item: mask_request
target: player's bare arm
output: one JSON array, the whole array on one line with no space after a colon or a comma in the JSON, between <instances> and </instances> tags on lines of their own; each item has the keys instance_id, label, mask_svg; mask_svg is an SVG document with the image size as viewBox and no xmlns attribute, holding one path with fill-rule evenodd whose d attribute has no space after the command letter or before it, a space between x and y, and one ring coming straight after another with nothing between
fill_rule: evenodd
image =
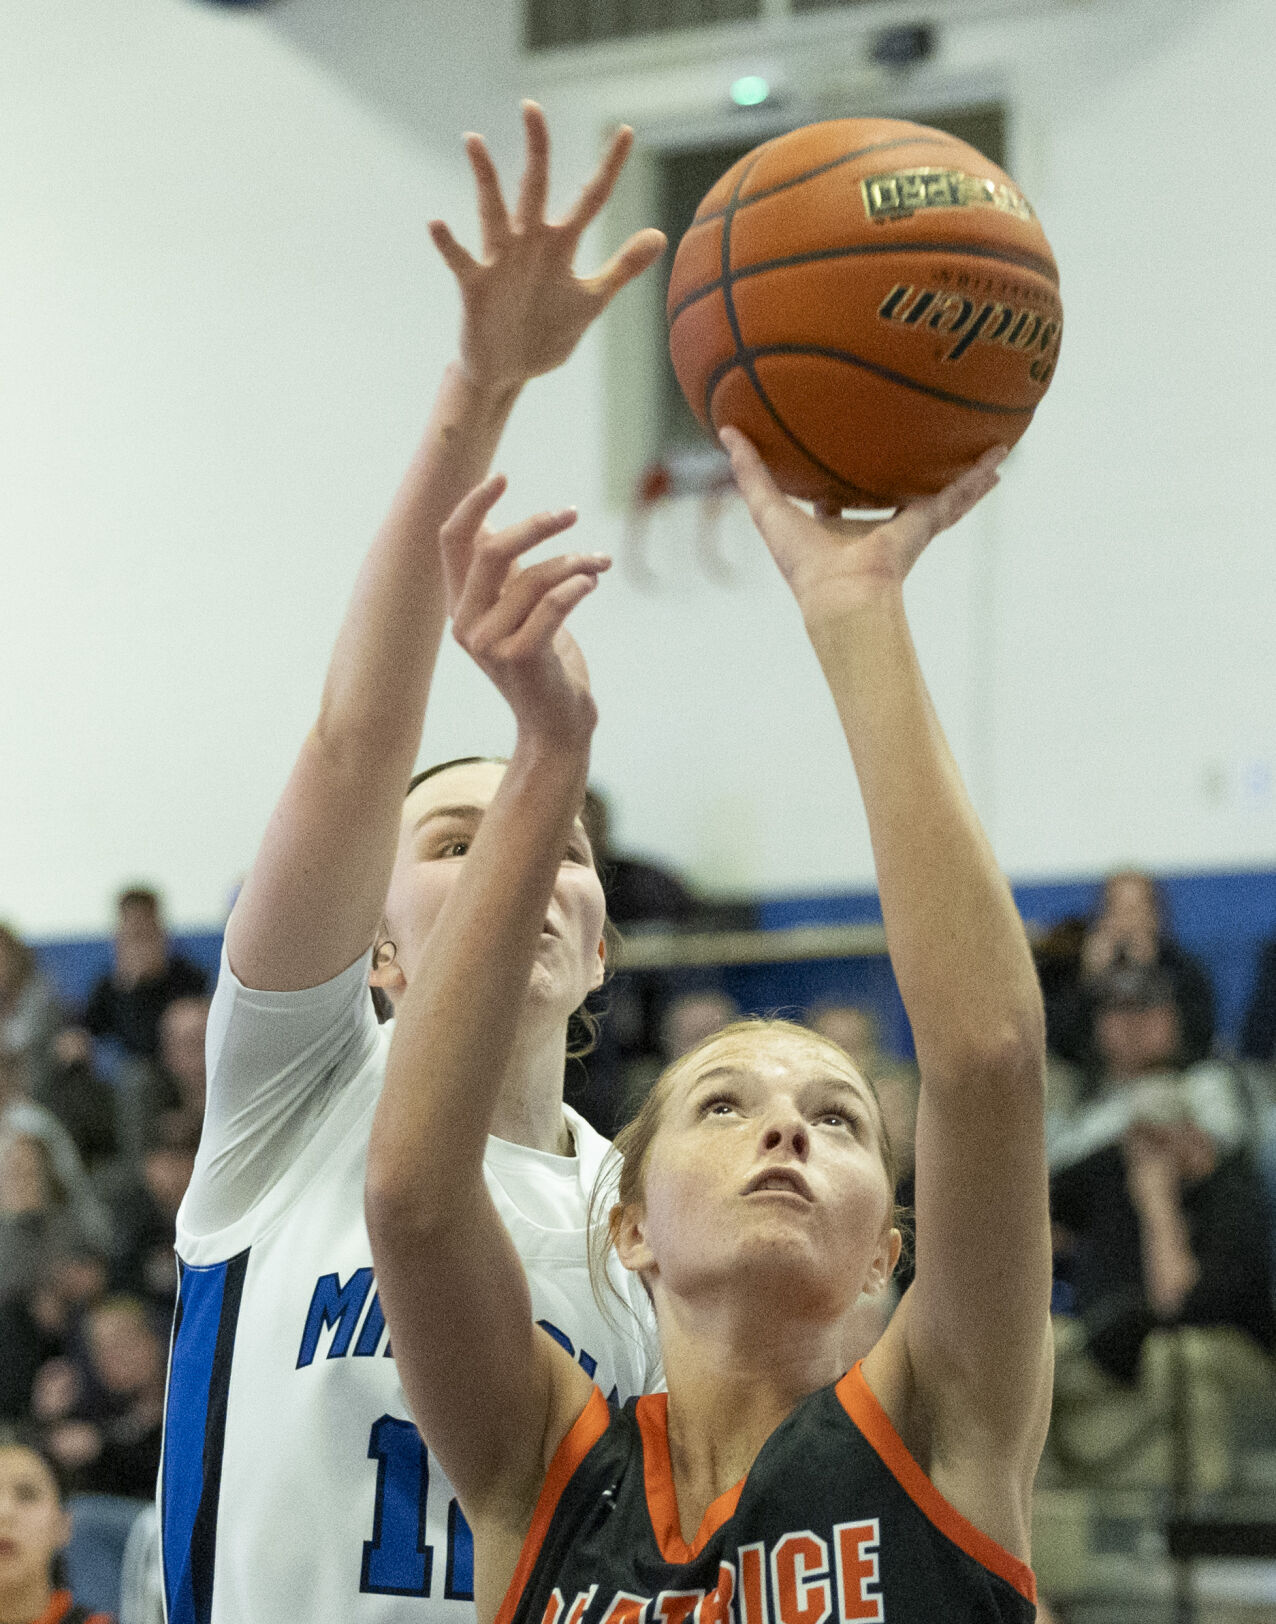
<instances>
[{"instance_id":1,"label":"player's bare arm","mask_svg":"<svg viewBox=\"0 0 1276 1624\"><path fill-rule=\"evenodd\" d=\"M448 367L420 447L361 569L330 663L319 710L272 817L227 929L227 948L232 968L243 982L262 989L291 990L322 984L352 963L375 939L393 861L401 803L420 742L427 700L448 607L437 542L439 528L464 494L484 476L522 385L566 360L590 324L624 285L653 262L664 245L659 231L637 232L597 274L579 277L572 267L581 236L608 199L633 140L627 128L616 132L598 169L563 220L545 219L550 145L544 115L534 103L524 105L526 160L517 202L509 209L482 137L469 135L465 144L475 180L480 228L479 255L467 253L442 221L430 222L431 238L457 280L463 312L458 359Z\"/></svg>"},{"instance_id":2,"label":"player's bare arm","mask_svg":"<svg viewBox=\"0 0 1276 1624\"><path fill-rule=\"evenodd\" d=\"M442 531L443 557L455 603L455 635L509 701L518 723L513 757L465 858L465 872L437 921L431 954L402 997L369 1150L365 1206L379 1285L401 1379L424 1437L450 1477L476 1535L508 1546L510 1572L552 1452L592 1391L588 1376L533 1323L524 1270L484 1183L483 1159L492 1113L517 1043L539 938L585 791L595 710L582 657L563 624L608 564L601 555L571 554L519 569L521 554L573 523L571 511L541 516L495 534L479 527L504 486L498 477L471 493Z\"/></svg>"},{"instance_id":3,"label":"player's bare arm","mask_svg":"<svg viewBox=\"0 0 1276 1624\"><path fill-rule=\"evenodd\" d=\"M940 494L911 504L882 525L805 512L781 494L746 439L724 431L740 490L800 606L850 745L867 812L892 963L913 1029L922 1083L917 1129L917 1278L882 1340L865 1361L865 1376L936 1485L983 1530L1020 1555L1028 1553L1028 1496L1048 1418L1050 1250L1043 1134L1044 1023L1035 972L1018 913L962 784L929 700L903 609L903 579L934 535L955 523L997 482L995 450Z\"/></svg>"}]
</instances>

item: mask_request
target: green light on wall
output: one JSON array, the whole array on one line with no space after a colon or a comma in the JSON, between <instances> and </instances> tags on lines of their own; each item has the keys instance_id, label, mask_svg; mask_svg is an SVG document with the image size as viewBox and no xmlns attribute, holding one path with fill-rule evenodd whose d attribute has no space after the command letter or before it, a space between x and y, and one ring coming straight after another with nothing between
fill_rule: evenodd
<instances>
[{"instance_id":1,"label":"green light on wall","mask_svg":"<svg viewBox=\"0 0 1276 1624\"><path fill-rule=\"evenodd\" d=\"M770 86L764 78L754 75L738 78L730 87L730 95L733 102L740 107L752 107L760 105L767 100L770 93Z\"/></svg>"}]
</instances>

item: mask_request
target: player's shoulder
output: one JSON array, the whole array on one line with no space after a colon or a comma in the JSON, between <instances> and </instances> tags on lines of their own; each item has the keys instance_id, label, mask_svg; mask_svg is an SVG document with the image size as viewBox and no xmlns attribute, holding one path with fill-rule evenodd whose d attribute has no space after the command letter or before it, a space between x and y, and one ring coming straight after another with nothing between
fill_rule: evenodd
<instances>
[{"instance_id":1,"label":"player's shoulder","mask_svg":"<svg viewBox=\"0 0 1276 1624\"><path fill-rule=\"evenodd\" d=\"M599 1132L577 1111L569 1105L563 1104L564 1117L572 1133L582 1184L587 1191L591 1190L599 1175L608 1170L615 1159L613 1143Z\"/></svg>"}]
</instances>

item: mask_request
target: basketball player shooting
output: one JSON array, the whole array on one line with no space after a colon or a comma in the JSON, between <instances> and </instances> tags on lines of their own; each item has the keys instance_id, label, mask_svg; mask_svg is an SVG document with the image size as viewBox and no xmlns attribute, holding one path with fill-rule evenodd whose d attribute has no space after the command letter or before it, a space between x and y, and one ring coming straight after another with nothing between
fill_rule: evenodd
<instances>
[{"instance_id":1,"label":"basketball player shooting","mask_svg":"<svg viewBox=\"0 0 1276 1624\"><path fill-rule=\"evenodd\" d=\"M407 1395L432 1453L445 1464L475 1536L475 1597L481 1624L698 1624L878 1620L899 1624L1009 1624L1035 1615L1029 1539L1031 1489L1048 1422L1050 1254L1043 1133L1044 1022L1034 968L1017 911L963 787L924 685L904 611L903 580L933 536L957 521L997 482L995 450L946 488L877 525L804 512L782 495L747 440L724 431L736 479L755 522L795 596L843 725L867 813L892 963L913 1028L922 1081L916 1152L916 1277L878 1344L848 1373L840 1360L845 1316L861 1292L883 1290L898 1255L891 1152L874 1092L837 1047L785 1022L741 1023L706 1041L666 1072L617 1147L623 1158L608 1234L625 1267L642 1279L656 1310L669 1390L617 1410L531 1318L526 1275L482 1178L484 1143L529 993L547 957L553 898L585 787L595 711L583 660L563 623L598 580L598 562L580 563L564 581L516 570L517 557L546 533L535 524L473 540L500 486L479 487L444 527L444 552L461 578L455 633L510 703L518 726L514 755L438 922L435 950L403 996L368 1157L367 1214L383 1301Z\"/></svg>"}]
</instances>

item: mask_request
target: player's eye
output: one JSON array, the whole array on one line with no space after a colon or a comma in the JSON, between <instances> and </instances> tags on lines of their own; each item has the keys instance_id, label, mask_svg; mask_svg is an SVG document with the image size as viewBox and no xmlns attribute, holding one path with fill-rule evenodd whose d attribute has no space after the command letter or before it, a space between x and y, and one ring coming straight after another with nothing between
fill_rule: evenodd
<instances>
[{"instance_id":1,"label":"player's eye","mask_svg":"<svg viewBox=\"0 0 1276 1624\"><path fill-rule=\"evenodd\" d=\"M856 1115L840 1106L831 1105L824 1108L818 1113L816 1120L819 1124L839 1128L846 1128L853 1132L857 1130L859 1120Z\"/></svg>"},{"instance_id":2,"label":"player's eye","mask_svg":"<svg viewBox=\"0 0 1276 1624\"><path fill-rule=\"evenodd\" d=\"M725 1116L733 1114L738 1110L738 1104L735 1098L729 1095L714 1095L703 1102L700 1107L700 1115L705 1116Z\"/></svg>"},{"instance_id":3,"label":"player's eye","mask_svg":"<svg viewBox=\"0 0 1276 1624\"><path fill-rule=\"evenodd\" d=\"M467 838L455 837L444 841L439 849L439 855L445 857L462 857L466 855L469 849L470 843Z\"/></svg>"}]
</instances>

